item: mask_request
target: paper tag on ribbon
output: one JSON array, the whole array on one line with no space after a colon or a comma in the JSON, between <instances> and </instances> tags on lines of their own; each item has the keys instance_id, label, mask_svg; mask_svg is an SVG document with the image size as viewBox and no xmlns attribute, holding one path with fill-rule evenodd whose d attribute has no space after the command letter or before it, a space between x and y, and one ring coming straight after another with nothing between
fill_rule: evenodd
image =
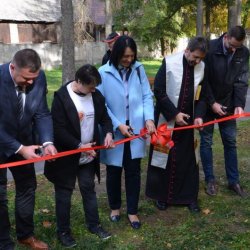
<instances>
[{"instance_id":1,"label":"paper tag on ribbon","mask_svg":"<svg viewBox=\"0 0 250 250\"><path fill-rule=\"evenodd\" d=\"M173 142L171 140L170 142L171 138L169 141L167 141L165 145L162 145L158 144L154 145L152 157L151 161L151 165L157 167L164 169L166 168L168 159L169 151L172 146L173 146ZM159 118L158 125L159 123L158 130L162 124L167 123L165 118L164 118L162 114L161 113ZM167 128L173 128L174 126L174 122L170 122L167 124Z\"/></svg>"}]
</instances>

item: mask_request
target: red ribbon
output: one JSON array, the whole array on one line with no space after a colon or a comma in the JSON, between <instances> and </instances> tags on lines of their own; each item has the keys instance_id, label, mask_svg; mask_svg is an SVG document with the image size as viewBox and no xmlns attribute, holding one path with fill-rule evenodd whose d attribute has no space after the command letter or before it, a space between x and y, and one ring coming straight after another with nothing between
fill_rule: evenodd
<instances>
[{"instance_id":1,"label":"red ribbon","mask_svg":"<svg viewBox=\"0 0 250 250\"><path fill-rule=\"evenodd\" d=\"M158 144L162 145L166 145L170 148L174 145L172 140L171 139L171 131L176 131L189 129L200 128L213 124L244 117L250 117L250 113L245 113L237 115L233 115L207 122L200 126L194 125L184 126L176 128L168 128L166 123L164 124L159 125L157 129L157 133L154 133L151 137L151 143L154 145ZM106 149L106 147L104 146L94 146L96 147L77 149L58 153L55 155L48 155L37 158L32 159L13 162L2 164L0 164L0 169L19 166L32 163L54 159L75 154L91 150L95 150ZM139 135L135 135L131 137L119 140L115 142L115 145L123 144L123 143L136 139L146 137L144 136L148 133L147 132L146 128L145 128L141 130Z\"/></svg>"},{"instance_id":2,"label":"red ribbon","mask_svg":"<svg viewBox=\"0 0 250 250\"><path fill-rule=\"evenodd\" d=\"M106 149L106 147L104 146L93 146L95 147L84 148L66 151L57 153L56 155L48 155L42 156L38 158L28 159L30 160L24 160L13 162L8 163L0 164L0 169L2 168L6 168L19 166L37 162L55 159L58 158L75 154L91 150L95 150ZM127 138L119 140L115 142L115 145L119 145L124 143L138 138L143 137L147 134L147 130L146 129L142 129L140 134Z\"/></svg>"}]
</instances>

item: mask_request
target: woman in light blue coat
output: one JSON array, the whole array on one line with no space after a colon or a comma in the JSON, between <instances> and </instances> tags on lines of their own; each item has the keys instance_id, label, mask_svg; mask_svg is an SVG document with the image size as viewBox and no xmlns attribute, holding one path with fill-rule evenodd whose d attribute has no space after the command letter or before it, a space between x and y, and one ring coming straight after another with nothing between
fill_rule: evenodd
<instances>
[{"instance_id":1,"label":"woman in light blue coat","mask_svg":"<svg viewBox=\"0 0 250 250\"><path fill-rule=\"evenodd\" d=\"M146 127L149 134L155 132L155 126L153 121L154 117L154 111L152 95L147 77L144 69L141 63L137 62L137 48L133 39L127 36L122 36L117 39L114 45L111 56L110 61L99 69L102 79L102 83L98 88L105 97L108 111L113 123L114 129L115 141L126 137L130 137L134 134L139 134L142 128ZM111 209L110 220L117 223L120 219L121 197L121 177L123 167L125 172L125 180L127 207L127 213L130 224L134 229L140 228L141 224L137 215L140 187L140 164L141 158L145 156L146 142L144 139L137 139L118 146L111 150L103 150L101 153L101 162L107 165L107 189L109 204Z\"/></svg>"}]
</instances>

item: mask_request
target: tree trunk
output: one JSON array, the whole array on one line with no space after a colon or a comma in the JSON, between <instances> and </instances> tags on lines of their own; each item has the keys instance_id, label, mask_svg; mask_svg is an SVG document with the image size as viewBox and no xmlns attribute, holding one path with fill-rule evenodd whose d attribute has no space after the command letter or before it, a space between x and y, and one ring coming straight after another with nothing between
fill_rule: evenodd
<instances>
[{"instance_id":1,"label":"tree trunk","mask_svg":"<svg viewBox=\"0 0 250 250\"><path fill-rule=\"evenodd\" d=\"M202 36L203 34L203 0L197 0L197 11L196 26L196 35L198 36Z\"/></svg>"},{"instance_id":2,"label":"tree trunk","mask_svg":"<svg viewBox=\"0 0 250 250\"><path fill-rule=\"evenodd\" d=\"M241 25L241 12L242 0L234 0L232 4L231 5L231 1L229 0L228 3L228 29L229 29L234 26L239 25Z\"/></svg>"},{"instance_id":3,"label":"tree trunk","mask_svg":"<svg viewBox=\"0 0 250 250\"><path fill-rule=\"evenodd\" d=\"M106 16L105 21L105 30L106 38L112 31L112 23L113 21L112 14L111 1L109 0L105 0L105 12Z\"/></svg>"},{"instance_id":4,"label":"tree trunk","mask_svg":"<svg viewBox=\"0 0 250 250\"><path fill-rule=\"evenodd\" d=\"M166 46L165 47L165 42L164 38L160 38L161 52L161 54L164 58L165 54Z\"/></svg>"},{"instance_id":5,"label":"tree trunk","mask_svg":"<svg viewBox=\"0 0 250 250\"><path fill-rule=\"evenodd\" d=\"M210 39L210 17L211 7L208 3L206 6L205 16L206 22L205 29L206 27L206 38L209 39Z\"/></svg>"},{"instance_id":6,"label":"tree trunk","mask_svg":"<svg viewBox=\"0 0 250 250\"><path fill-rule=\"evenodd\" d=\"M62 16L61 20L62 28L62 82L63 84L69 81L74 79L75 71L75 66L74 45L74 30L73 15L73 11L72 0L61 0L61 10Z\"/></svg>"}]
</instances>

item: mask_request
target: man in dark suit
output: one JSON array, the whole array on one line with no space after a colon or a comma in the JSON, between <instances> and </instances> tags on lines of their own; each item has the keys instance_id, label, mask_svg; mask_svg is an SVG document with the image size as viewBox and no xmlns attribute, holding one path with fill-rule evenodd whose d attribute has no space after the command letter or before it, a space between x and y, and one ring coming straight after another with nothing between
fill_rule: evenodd
<instances>
[{"instance_id":1,"label":"man in dark suit","mask_svg":"<svg viewBox=\"0 0 250 250\"><path fill-rule=\"evenodd\" d=\"M40 70L41 62L39 55L33 49L23 49L16 53L11 63L5 64L0 66L0 163L11 162L26 159L38 158L40 156L35 151L40 147L34 144L32 134L34 128L39 136L40 144L43 145L44 154L55 154L56 150L53 144L53 132L51 116L47 105L46 96L47 86L44 72ZM48 249L48 245L34 237L34 224L33 219L35 200L36 178L33 164L23 165L23 166L10 168L16 185L15 209L16 231L18 242L33 249ZM10 225L7 202L7 169L0 169L0 250L14 249L14 244L10 237Z\"/></svg>"}]
</instances>

